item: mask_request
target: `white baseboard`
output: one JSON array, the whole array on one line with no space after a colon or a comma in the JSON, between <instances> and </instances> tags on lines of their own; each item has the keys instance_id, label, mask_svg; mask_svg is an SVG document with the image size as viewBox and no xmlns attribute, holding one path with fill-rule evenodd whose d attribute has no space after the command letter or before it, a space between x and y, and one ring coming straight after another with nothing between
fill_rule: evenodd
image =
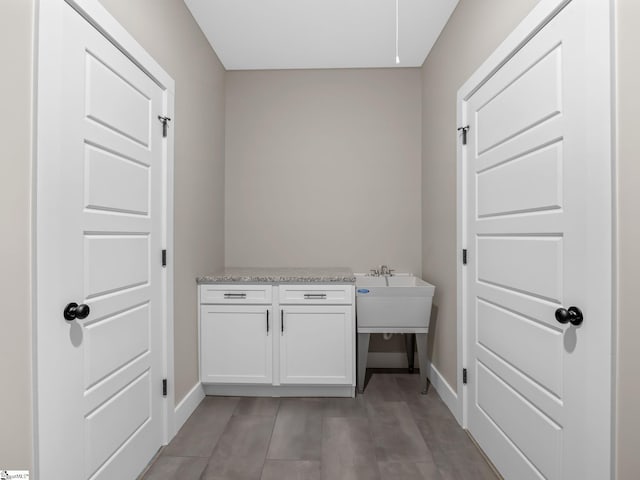
<instances>
[{"instance_id":1,"label":"white baseboard","mask_svg":"<svg viewBox=\"0 0 640 480\"><path fill-rule=\"evenodd\" d=\"M280 385L276 386L270 385L232 385L204 384L203 388L206 395L235 396L260 397L349 397L353 398L355 395L355 385L345 385L341 386L331 385Z\"/></svg>"},{"instance_id":2,"label":"white baseboard","mask_svg":"<svg viewBox=\"0 0 640 480\"><path fill-rule=\"evenodd\" d=\"M192 389L180 402L175 409L174 421L175 423L175 431L173 437L177 433L187 420L204 398L205 394L201 383L197 383Z\"/></svg>"},{"instance_id":3,"label":"white baseboard","mask_svg":"<svg viewBox=\"0 0 640 480\"><path fill-rule=\"evenodd\" d=\"M461 410L458 399L458 395L433 364L430 363L427 375L432 386L460 424L462 424L460 414ZM368 368L407 368L407 357L405 352L368 352L367 365ZM418 357L416 352L414 359L414 366L418 368Z\"/></svg>"},{"instance_id":4,"label":"white baseboard","mask_svg":"<svg viewBox=\"0 0 640 480\"><path fill-rule=\"evenodd\" d=\"M460 425L462 425L462 419L460 414L461 410L458 399L458 395L444 378L434 365L430 363L429 368L428 377L432 387L434 388L444 403L449 409Z\"/></svg>"}]
</instances>

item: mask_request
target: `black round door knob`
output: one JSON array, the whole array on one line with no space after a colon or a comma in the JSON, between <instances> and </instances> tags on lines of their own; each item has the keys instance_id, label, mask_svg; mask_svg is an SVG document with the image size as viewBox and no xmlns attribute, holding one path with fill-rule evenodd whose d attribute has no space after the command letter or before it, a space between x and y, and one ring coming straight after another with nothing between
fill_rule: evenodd
<instances>
[{"instance_id":1,"label":"black round door knob","mask_svg":"<svg viewBox=\"0 0 640 480\"><path fill-rule=\"evenodd\" d=\"M563 308L558 308L555 312L555 317L558 322L562 324L570 323L575 326L581 325L584 319L581 311L578 307L572 306L567 309Z\"/></svg>"},{"instance_id":2,"label":"black round door knob","mask_svg":"<svg viewBox=\"0 0 640 480\"><path fill-rule=\"evenodd\" d=\"M90 308L87 304L82 304L78 305L77 303L73 302L67 305L64 310L63 314L65 319L69 321L76 319L85 319L90 313Z\"/></svg>"}]
</instances>

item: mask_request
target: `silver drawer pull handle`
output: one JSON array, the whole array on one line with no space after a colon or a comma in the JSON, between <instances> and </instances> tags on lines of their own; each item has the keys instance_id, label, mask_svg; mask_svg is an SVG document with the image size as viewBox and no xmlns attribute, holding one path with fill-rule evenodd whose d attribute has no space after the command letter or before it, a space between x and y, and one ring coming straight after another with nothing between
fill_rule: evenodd
<instances>
[{"instance_id":1,"label":"silver drawer pull handle","mask_svg":"<svg viewBox=\"0 0 640 480\"><path fill-rule=\"evenodd\" d=\"M225 293L224 296L225 299L246 299L247 295L246 293Z\"/></svg>"},{"instance_id":2,"label":"silver drawer pull handle","mask_svg":"<svg viewBox=\"0 0 640 480\"><path fill-rule=\"evenodd\" d=\"M304 298L307 299L325 299L327 298L327 294L321 293L323 294L304 294Z\"/></svg>"}]
</instances>

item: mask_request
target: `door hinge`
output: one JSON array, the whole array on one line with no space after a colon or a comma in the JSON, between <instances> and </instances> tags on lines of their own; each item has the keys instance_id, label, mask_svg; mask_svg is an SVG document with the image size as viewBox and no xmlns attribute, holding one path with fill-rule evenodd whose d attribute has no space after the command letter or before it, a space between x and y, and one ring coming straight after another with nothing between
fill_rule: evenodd
<instances>
[{"instance_id":1,"label":"door hinge","mask_svg":"<svg viewBox=\"0 0 640 480\"><path fill-rule=\"evenodd\" d=\"M162 393L163 397L167 397L168 385L167 379L163 379L162 382Z\"/></svg>"},{"instance_id":2,"label":"door hinge","mask_svg":"<svg viewBox=\"0 0 640 480\"><path fill-rule=\"evenodd\" d=\"M458 127L457 130L462 132L462 145L466 145L467 143L467 134L470 128L469 124L468 126Z\"/></svg>"},{"instance_id":3,"label":"door hinge","mask_svg":"<svg viewBox=\"0 0 640 480\"><path fill-rule=\"evenodd\" d=\"M466 385L468 383L468 379L467 368L463 368L462 373L462 381L463 385Z\"/></svg>"},{"instance_id":4,"label":"door hinge","mask_svg":"<svg viewBox=\"0 0 640 480\"><path fill-rule=\"evenodd\" d=\"M167 251L168 250L164 249L162 251L162 266L165 267L167 266Z\"/></svg>"},{"instance_id":5,"label":"door hinge","mask_svg":"<svg viewBox=\"0 0 640 480\"><path fill-rule=\"evenodd\" d=\"M163 137L167 137L168 131L168 124L171 120L171 118L164 116L158 115L158 120L162 123L163 133Z\"/></svg>"},{"instance_id":6,"label":"door hinge","mask_svg":"<svg viewBox=\"0 0 640 480\"><path fill-rule=\"evenodd\" d=\"M463 249L462 252L462 263L463 265L467 265L468 258L468 254L467 249Z\"/></svg>"}]
</instances>

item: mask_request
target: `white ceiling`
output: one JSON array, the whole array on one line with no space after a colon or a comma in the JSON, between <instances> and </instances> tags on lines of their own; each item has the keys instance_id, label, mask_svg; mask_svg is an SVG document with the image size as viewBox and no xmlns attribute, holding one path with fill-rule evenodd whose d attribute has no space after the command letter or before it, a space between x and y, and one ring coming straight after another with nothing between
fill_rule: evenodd
<instances>
[{"instance_id":1,"label":"white ceiling","mask_svg":"<svg viewBox=\"0 0 640 480\"><path fill-rule=\"evenodd\" d=\"M459 0L399 0L399 66L395 61L395 0L184 0L226 69L230 70L271 69L397 67L420 67Z\"/></svg>"}]
</instances>

